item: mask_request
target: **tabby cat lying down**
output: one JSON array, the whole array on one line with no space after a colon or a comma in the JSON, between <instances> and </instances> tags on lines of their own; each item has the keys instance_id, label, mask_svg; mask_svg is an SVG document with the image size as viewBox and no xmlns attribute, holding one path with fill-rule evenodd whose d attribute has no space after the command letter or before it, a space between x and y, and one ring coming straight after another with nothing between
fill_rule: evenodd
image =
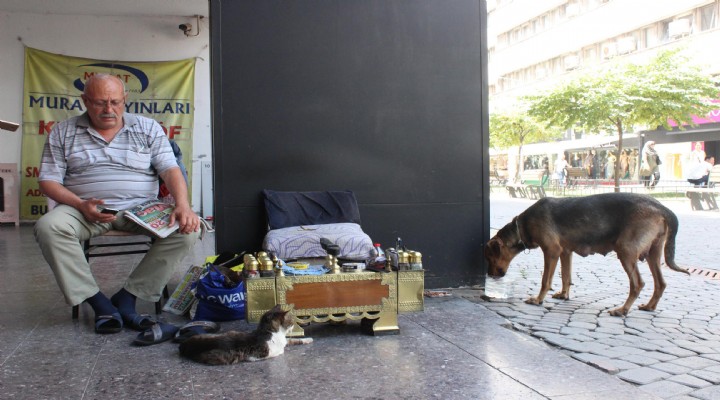
<instances>
[{"instance_id":1,"label":"tabby cat lying down","mask_svg":"<svg viewBox=\"0 0 720 400\"><path fill-rule=\"evenodd\" d=\"M213 365L225 365L234 364L244 361L256 361L278 356L284 353L285 345L304 344L312 343L312 338L294 339L285 337L286 333L293 327L293 317L288 311L284 311L277 305L263 315L255 331L249 332L232 331L216 334L204 334L192 336L180 344L179 351L182 356L198 362Z\"/></svg>"}]
</instances>

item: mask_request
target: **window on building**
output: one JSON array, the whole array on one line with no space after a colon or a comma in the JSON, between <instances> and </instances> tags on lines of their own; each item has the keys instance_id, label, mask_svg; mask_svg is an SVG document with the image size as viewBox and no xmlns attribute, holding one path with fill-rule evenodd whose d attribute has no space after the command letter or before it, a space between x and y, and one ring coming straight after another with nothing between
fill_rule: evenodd
<instances>
[{"instance_id":1,"label":"window on building","mask_svg":"<svg viewBox=\"0 0 720 400\"><path fill-rule=\"evenodd\" d=\"M522 70L515 70L511 75L512 79L513 79L511 83L513 88L520 86L521 86L522 80Z\"/></svg>"},{"instance_id":2,"label":"window on building","mask_svg":"<svg viewBox=\"0 0 720 400\"><path fill-rule=\"evenodd\" d=\"M673 22L670 20L665 20L667 21L663 21L659 22L658 30L658 34L657 36L660 42L664 42L668 41L670 37L669 32L670 23Z\"/></svg>"},{"instance_id":3,"label":"window on building","mask_svg":"<svg viewBox=\"0 0 720 400\"><path fill-rule=\"evenodd\" d=\"M505 77L500 77L496 85L496 91L498 92L502 92L507 89L507 84L505 80Z\"/></svg>"},{"instance_id":4,"label":"window on building","mask_svg":"<svg viewBox=\"0 0 720 400\"><path fill-rule=\"evenodd\" d=\"M565 5L562 6L557 8L556 10L557 20L561 21L566 18L566 9Z\"/></svg>"},{"instance_id":5,"label":"window on building","mask_svg":"<svg viewBox=\"0 0 720 400\"><path fill-rule=\"evenodd\" d=\"M540 63L535 66L535 78L538 79L544 79L548 77L547 63Z\"/></svg>"},{"instance_id":6,"label":"window on building","mask_svg":"<svg viewBox=\"0 0 720 400\"><path fill-rule=\"evenodd\" d=\"M632 34L621 37L616 40L617 53L621 55L630 53L636 51L638 46L638 39L635 33L630 33Z\"/></svg>"},{"instance_id":7,"label":"window on building","mask_svg":"<svg viewBox=\"0 0 720 400\"><path fill-rule=\"evenodd\" d=\"M693 20L692 15L686 15L675 19L668 24L668 34L670 39L676 39L684 36L689 35L693 32Z\"/></svg>"},{"instance_id":8,"label":"window on building","mask_svg":"<svg viewBox=\"0 0 720 400\"><path fill-rule=\"evenodd\" d=\"M564 69L563 61L560 57L556 57L551 60L550 60L552 68L551 70L553 75L557 75L561 73L565 72Z\"/></svg>"},{"instance_id":9,"label":"window on building","mask_svg":"<svg viewBox=\"0 0 720 400\"><path fill-rule=\"evenodd\" d=\"M582 60L584 65L591 65L597 63L598 57L598 52L597 45L592 45L592 46L584 48L582 51Z\"/></svg>"},{"instance_id":10,"label":"window on building","mask_svg":"<svg viewBox=\"0 0 720 400\"><path fill-rule=\"evenodd\" d=\"M709 30L717 27L717 10L715 4L711 4L700 8L700 30L703 31Z\"/></svg>"},{"instance_id":11,"label":"window on building","mask_svg":"<svg viewBox=\"0 0 720 400\"><path fill-rule=\"evenodd\" d=\"M594 9L598 7L602 3L598 0L582 0L581 3L582 7L580 8L584 11L589 11Z\"/></svg>"},{"instance_id":12,"label":"window on building","mask_svg":"<svg viewBox=\"0 0 720 400\"><path fill-rule=\"evenodd\" d=\"M524 68L521 72L521 84L525 84L533 79L532 77L533 73L532 69L533 68L529 67L528 68Z\"/></svg>"},{"instance_id":13,"label":"window on building","mask_svg":"<svg viewBox=\"0 0 720 400\"><path fill-rule=\"evenodd\" d=\"M497 47L499 48L503 48L507 47L508 43L508 33L502 33L504 34L500 34L497 38Z\"/></svg>"},{"instance_id":14,"label":"window on building","mask_svg":"<svg viewBox=\"0 0 720 400\"><path fill-rule=\"evenodd\" d=\"M581 11L580 4L577 0L569 0L567 4L565 5L564 10L565 15L567 18L571 18L575 17L579 15Z\"/></svg>"},{"instance_id":15,"label":"window on building","mask_svg":"<svg viewBox=\"0 0 720 400\"><path fill-rule=\"evenodd\" d=\"M610 40L602 43L601 46L600 56L602 60L607 60L612 58L617 55L617 44L615 40Z\"/></svg>"},{"instance_id":16,"label":"window on building","mask_svg":"<svg viewBox=\"0 0 720 400\"><path fill-rule=\"evenodd\" d=\"M513 88L514 86L514 77L513 73L509 73L504 77L502 82L503 84L503 90L508 90Z\"/></svg>"},{"instance_id":17,"label":"window on building","mask_svg":"<svg viewBox=\"0 0 720 400\"><path fill-rule=\"evenodd\" d=\"M530 24L526 24L522 26L522 32L521 36L522 38L526 38L530 36L532 32L531 31L531 26Z\"/></svg>"},{"instance_id":18,"label":"window on building","mask_svg":"<svg viewBox=\"0 0 720 400\"><path fill-rule=\"evenodd\" d=\"M516 43L519 39L519 34L520 30L518 28L511 30L509 44L511 44Z\"/></svg>"},{"instance_id":19,"label":"window on building","mask_svg":"<svg viewBox=\"0 0 720 400\"><path fill-rule=\"evenodd\" d=\"M658 31L657 26L652 26L650 27L644 28L642 34L642 38L640 42L643 48L650 48L655 46L659 44L660 40L658 36Z\"/></svg>"}]
</instances>

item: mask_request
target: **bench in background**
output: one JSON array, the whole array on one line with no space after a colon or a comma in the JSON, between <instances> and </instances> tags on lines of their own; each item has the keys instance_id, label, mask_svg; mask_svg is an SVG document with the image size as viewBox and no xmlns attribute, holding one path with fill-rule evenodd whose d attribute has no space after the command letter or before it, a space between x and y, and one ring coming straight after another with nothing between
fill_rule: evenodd
<instances>
[{"instance_id":1,"label":"bench in background","mask_svg":"<svg viewBox=\"0 0 720 400\"><path fill-rule=\"evenodd\" d=\"M511 197L519 198L517 197L525 198L538 199L546 197L545 191L542 185L544 176L546 175L546 169L530 169L522 172L520 177L520 181L512 184L507 184L506 187Z\"/></svg>"},{"instance_id":2,"label":"bench in background","mask_svg":"<svg viewBox=\"0 0 720 400\"><path fill-rule=\"evenodd\" d=\"M490 184L496 184L502 186L502 185L506 185L508 180L507 177L507 171L505 170L501 174L499 170L495 169L490 171Z\"/></svg>"},{"instance_id":3,"label":"bench in background","mask_svg":"<svg viewBox=\"0 0 720 400\"><path fill-rule=\"evenodd\" d=\"M714 166L711 170L708 179L708 185L705 187L697 187L691 188L686 191L686 196L691 200L691 206L693 210L701 210L706 209L711 210L719 210L716 197L720 192L720 171L720 164ZM703 201L705 204L705 208L703 206Z\"/></svg>"},{"instance_id":4,"label":"bench in background","mask_svg":"<svg viewBox=\"0 0 720 400\"><path fill-rule=\"evenodd\" d=\"M580 167L569 167L566 169L567 173L567 187L577 187L579 179L588 179L587 169Z\"/></svg>"}]
</instances>

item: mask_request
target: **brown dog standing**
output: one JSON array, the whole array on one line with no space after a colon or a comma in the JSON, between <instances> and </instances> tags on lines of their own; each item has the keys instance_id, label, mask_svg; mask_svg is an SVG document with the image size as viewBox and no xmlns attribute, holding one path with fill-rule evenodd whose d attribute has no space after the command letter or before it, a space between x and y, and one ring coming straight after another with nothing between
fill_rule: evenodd
<instances>
[{"instance_id":1,"label":"brown dog standing","mask_svg":"<svg viewBox=\"0 0 720 400\"><path fill-rule=\"evenodd\" d=\"M596 253L604 255L614 250L629 278L630 286L629 295L624 305L608 312L615 316L626 315L644 286L636 264L638 260L647 260L654 282L654 291L649 303L639 306L641 310L654 311L666 286L661 269L661 256L664 250L665 262L672 270L690 273L674 264L675 240L678 229L678 219L672 211L650 196L627 193L608 193L576 198L542 198L506 225L485 245L484 254L489 263L488 276L501 277L505 275L512 259L523 250L541 247L544 257L544 268L540 294L525 301L530 304L541 304L550 288L558 259L561 263L562 290L552 298L569 299L573 251L583 257Z\"/></svg>"}]
</instances>

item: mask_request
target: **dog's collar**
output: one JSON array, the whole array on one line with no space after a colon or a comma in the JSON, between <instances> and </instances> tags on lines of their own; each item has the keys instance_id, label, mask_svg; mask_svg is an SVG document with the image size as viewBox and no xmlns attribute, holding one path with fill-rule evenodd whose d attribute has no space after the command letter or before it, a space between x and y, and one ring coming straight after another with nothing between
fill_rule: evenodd
<instances>
[{"instance_id":1,"label":"dog's collar","mask_svg":"<svg viewBox=\"0 0 720 400\"><path fill-rule=\"evenodd\" d=\"M520 245L524 248L520 251L528 251L528 248L524 242L523 242L521 233L518 221L520 217L516 217L515 219L515 223L517 231L518 239L518 245Z\"/></svg>"}]
</instances>

